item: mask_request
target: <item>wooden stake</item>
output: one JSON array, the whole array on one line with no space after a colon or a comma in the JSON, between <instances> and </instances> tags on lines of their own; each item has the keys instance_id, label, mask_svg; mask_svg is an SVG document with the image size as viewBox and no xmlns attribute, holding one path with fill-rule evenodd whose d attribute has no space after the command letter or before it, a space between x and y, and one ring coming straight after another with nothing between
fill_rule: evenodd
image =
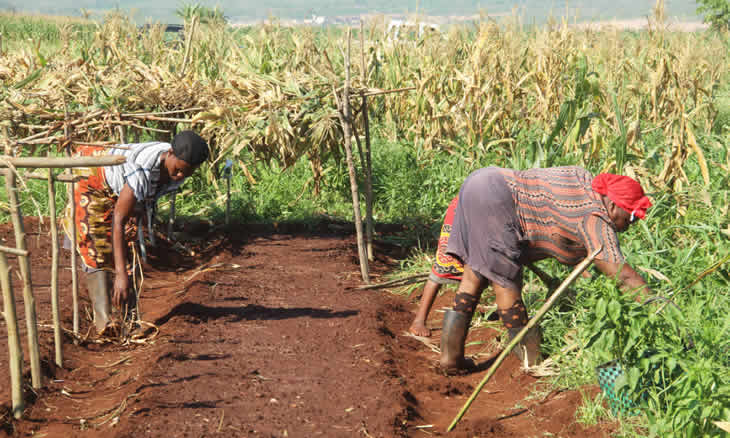
<instances>
[{"instance_id":1,"label":"wooden stake","mask_svg":"<svg viewBox=\"0 0 730 438\"><path fill-rule=\"evenodd\" d=\"M75 202L75 183L68 184L69 199L71 203L72 213L71 227L69 239L71 242L71 248L70 259L72 283L72 315L73 323L74 343L78 345L79 327L79 313L78 290L77 250L77 232L75 220L75 211L76 207Z\"/></svg>"},{"instance_id":2,"label":"wooden stake","mask_svg":"<svg viewBox=\"0 0 730 438\"><path fill-rule=\"evenodd\" d=\"M351 139L352 135L351 116L351 111L349 99L350 95L350 69L351 29L348 28L347 39L347 49L345 63L345 67L346 77L341 111L337 112L343 127L345 149L350 181L355 223L359 258L362 278L365 283L369 283L369 268L367 255L365 247L362 226L362 221L359 200L359 193L352 154Z\"/></svg>"},{"instance_id":3,"label":"wooden stake","mask_svg":"<svg viewBox=\"0 0 730 438\"><path fill-rule=\"evenodd\" d=\"M10 167L23 168L65 168L88 167L113 166L126 163L126 157L118 155L107 155L109 156L87 157L54 157L50 158L36 157L22 157L0 156L0 168Z\"/></svg>"},{"instance_id":4,"label":"wooden stake","mask_svg":"<svg viewBox=\"0 0 730 438\"><path fill-rule=\"evenodd\" d=\"M53 175L54 182L67 183L76 182L81 179L81 177L72 175L63 174ZM27 179L46 180L48 179L48 176L37 173L26 172L21 175L21 178ZM7 172L12 170L6 169L0 169L0 172Z\"/></svg>"},{"instance_id":5,"label":"wooden stake","mask_svg":"<svg viewBox=\"0 0 730 438\"><path fill-rule=\"evenodd\" d=\"M72 285L72 321L74 338L73 343L78 346L79 332L79 313L78 290L78 278L76 246L77 246L77 232L75 218L75 182L71 182L68 186L68 195L72 210L72 219L70 222L71 229L69 239L71 242L70 258ZM64 137L68 139L70 136L68 118L68 110L66 106L64 108L64 118L66 122L64 125ZM72 178L74 177L70 169L67 169L68 176ZM70 149L67 149L67 156L71 159L71 154Z\"/></svg>"},{"instance_id":6,"label":"wooden stake","mask_svg":"<svg viewBox=\"0 0 730 438\"><path fill-rule=\"evenodd\" d=\"M16 248L12 248L0 245L0 252L2 252L13 255L20 256L28 256L29 252L26 250L20 250Z\"/></svg>"},{"instance_id":7,"label":"wooden stake","mask_svg":"<svg viewBox=\"0 0 730 438\"><path fill-rule=\"evenodd\" d=\"M23 282L23 291L29 354L31 368L32 386L35 390L42 386L42 380L40 364L40 355L38 341L37 322L34 296L32 290L32 285L29 256L19 256L19 262L20 270ZM5 179L8 198L16 243L16 247L20 250L27 250L23 221L17 194L16 177L13 172L6 172Z\"/></svg>"},{"instance_id":8,"label":"wooden stake","mask_svg":"<svg viewBox=\"0 0 730 438\"><path fill-rule=\"evenodd\" d=\"M51 295L52 313L54 332L55 362L58 367L63 367L62 329L60 319L58 292L58 270L59 242L56 212L55 192L55 184L52 170L48 168L48 187L49 201L50 223L52 247L51 286Z\"/></svg>"},{"instance_id":9,"label":"wooden stake","mask_svg":"<svg viewBox=\"0 0 730 438\"><path fill-rule=\"evenodd\" d=\"M365 163L363 163L365 167L366 201L366 242L368 261L374 261L373 240L374 231L373 212L372 168L371 161L371 148L369 130L369 123L367 97L361 93L362 103L362 113L364 126L365 142ZM360 25L361 59L361 71L362 81L361 88L367 87L367 67L365 61L365 57L364 34L363 23L361 20Z\"/></svg>"},{"instance_id":10,"label":"wooden stake","mask_svg":"<svg viewBox=\"0 0 730 438\"><path fill-rule=\"evenodd\" d=\"M4 317L7 327L11 389L12 410L14 418L19 419L22 415L25 406L24 406L22 373L23 361L21 344L15 304L15 299L10 278L9 269L5 253L0 252L0 282L2 289L4 308Z\"/></svg>"},{"instance_id":11,"label":"wooden stake","mask_svg":"<svg viewBox=\"0 0 730 438\"><path fill-rule=\"evenodd\" d=\"M533 317L529 320L527 325L517 334L497 358L484 377L460 411L447 428L447 432L451 432L469 408L483 387L488 381L507 356L524 337L531 328L537 325L540 320L552 306L557 299L580 274L592 263L594 259L602 250L602 246L595 250L590 255L574 268L571 273L554 292Z\"/></svg>"}]
</instances>

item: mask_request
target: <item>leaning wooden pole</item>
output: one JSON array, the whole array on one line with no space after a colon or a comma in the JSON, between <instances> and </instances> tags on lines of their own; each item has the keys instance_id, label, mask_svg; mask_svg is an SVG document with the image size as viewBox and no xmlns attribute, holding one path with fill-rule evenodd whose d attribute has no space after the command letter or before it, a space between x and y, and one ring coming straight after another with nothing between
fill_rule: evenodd
<instances>
[{"instance_id":1,"label":"leaning wooden pole","mask_svg":"<svg viewBox=\"0 0 730 438\"><path fill-rule=\"evenodd\" d=\"M14 418L19 419L22 415L24 407L22 372L23 361L21 343L20 338L15 304L15 300L10 279L9 269L5 253L0 250L0 284L2 288L4 307L4 317L7 329L8 341L12 410Z\"/></svg>"},{"instance_id":2,"label":"leaning wooden pole","mask_svg":"<svg viewBox=\"0 0 730 438\"><path fill-rule=\"evenodd\" d=\"M58 290L59 241L55 196L56 196L54 175L52 170L48 168L48 185L50 224L52 251L51 280L51 296L52 314L54 334L55 362L58 367L63 367L63 362L62 329L60 318Z\"/></svg>"},{"instance_id":3,"label":"leaning wooden pole","mask_svg":"<svg viewBox=\"0 0 730 438\"><path fill-rule=\"evenodd\" d=\"M369 283L369 270L368 259L365 247L364 240L361 214L359 200L359 193L353 160L351 140L352 136L352 117L350 104L349 100L350 96L350 63L351 41L351 29L348 28L347 39L347 47L345 63L345 69L346 75L343 98L341 102L342 106L342 110L338 111L343 127L345 149L350 181L355 223L359 258L362 278L365 283Z\"/></svg>"},{"instance_id":4,"label":"leaning wooden pole","mask_svg":"<svg viewBox=\"0 0 730 438\"><path fill-rule=\"evenodd\" d=\"M580 274L592 263L595 258L601 251L603 247L599 247L585 259L573 269L571 273L560 285L534 316L529 320L527 325L518 333L497 358L484 377L447 429L449 433L456 425L467 411L482 389L507 356L524 337L531 328L537 325L540 320L552 306L559 297Z\"/></svg>"},{"instance_id":5,"label":"leaning wooden pole","mask_svg":"<svg viewBox=\"0 0 730 438\"><path fill-rule=\"evenodd\" d=\"M362 113L364 126L365 142L365 163L363 163L365 172L366 218L366 243L368 260L374 260L373 241L374 230L373 215L373 197L372 180L371 149L369 127L368 106L367 97L361 92L362 106ZM361 61L361 72L362 80L361 89L367 88L367 66L365 60L365 48L363 23L361 20L360 25Z\"/></svg>"},{"instance_id":6,"label":"leaning wooden pole","mask_svg":"<svg viewBox=\"0 0 730 438\"><path fill-rule=\"evenodd\" d=\"M32 387L38 390L42 385L42 380L40 364L40 356L38 340L36 311L35 300L32 289L32 283L29 256L20 256L18 261L23 282L23 292L29 353ZM23 220L18 199L16 183L16 176L14 172L6 172L5 177L8 198L16 243L16 248L20 250L27 250Z\"/></svg>"}]
</instances>

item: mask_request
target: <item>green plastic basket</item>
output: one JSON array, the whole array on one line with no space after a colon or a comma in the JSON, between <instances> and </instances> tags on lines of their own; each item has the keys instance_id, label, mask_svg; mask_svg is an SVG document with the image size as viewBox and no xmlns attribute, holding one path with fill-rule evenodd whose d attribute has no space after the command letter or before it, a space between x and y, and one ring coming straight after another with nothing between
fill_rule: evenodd
<instances>
[{"instance_id":1,"label":"green plastic basket","mask_svg":"<svg viewBox=\"0 0 730 438\"><path fill-rule=\"evenodd\" d=\"M631 416L639 414L639 410L625 392L618 394L615 389L617 381L624 378L623 370L617 360L612 360L596 367L599 386L607 398L612 411L614 415L626 415Z\"/></svg>"}]
</instances>

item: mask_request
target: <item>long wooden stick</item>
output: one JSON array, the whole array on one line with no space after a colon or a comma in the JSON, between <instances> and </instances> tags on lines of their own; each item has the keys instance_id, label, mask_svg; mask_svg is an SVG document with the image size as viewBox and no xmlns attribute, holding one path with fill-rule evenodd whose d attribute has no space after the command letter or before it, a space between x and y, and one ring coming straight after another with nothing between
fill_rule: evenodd
<instances>
[{"instance_id":1,"label":"long wooden stick","mask_svg":"<svg viewBox=\"0 0 730 438\"><path fill-rule=\"evenodd\" d=\"M38 341L36 309L35 308L35 299L32 290L32 283L29 256L19 256L19 262L20 270L23 282L23 292L30 364L31 366L32 388L37 389L42 386L42 380L40 364L40 355ZM5 176L6 185L16 243L16 247L20 250L27 250L24 227L23 221L17 194L16 177L13 172L7 172Z\"/></svg>"},{"instance_id":2,"label":"long wooden stick","mask_svg":"<svg viewBox=\"0 0 730 438\"><path fill-rule=\"evenodd\" d=\"M372 158L369 129L368 105L366 96L362 93L362 111L365 139L365 179L366 211L366 243L368 260L373 262L374 258L373 238L374 234L373 207L372 168ZM361 78L363 87L367 86L367 66L365 60L365 48L363 22L361 19L360 26L361 60Z\"/></svg>"},{"instance_id":3,"label":"long wooden stick","mask_svg":"<svg viewBox=\"0 0 730 438\"><path fill-rule=\"evenodd\" d=\"M77 175L59 174L53 176L54 182L67 183L76 182L83 178ZM37 173L26 172L21 175L22 178L30 179L43 180L47 180L48 176ZM11 170L5 169L4 170L0 170L0 172L5 172Z\"/></svg>"},{"instance_id":4,"label":"long wooden stick","mask_svg":"<svg viewBox=\"0 0 730 438\"><path fill-rule=\"evenodd\" d=\"M79 312L78 289L77 251L77 234L76 223L75 182L71 182L68 186L68 193L71 209L70 234L69 238L71 242L70 258L72 287L72 321L74 338L73 343L78 346L79 334ZM64 123L64 138L70 138L70 123ZM65 120L68 120L68 110L65 105L64 110ZM67 169L68 175L73 178L72 169ZM66 149L67 156L71 157L70 149Z\"/></svg>"},{"instance_id":5,"label":"long wooden stick","mask_svg":"<svg viewBox=\"0 0 730 438\"><path fill-rule=\"evenodd\" d=\"M347 42L347 49L345 63L345 69L346 75L344 92L344 96L342 100L342 110L337 112L343 126L344 140L351 190L356 231L358 251L362 278L364 283L369 283L369 268L367 255L365 250L359 199L359 193L353 160L351 143L352 131L352 118L349 99L350 87L350 61L351 31L348 27Z\"/></svg>"},{"instance_id":6,"label":"long wooden stick","mask_svg":"<svg viewBox=\"0 0 730 438\"><path fill-rule=\"evenodd\" d=\"M485 376L457 415L447 429L447 433L453 429L469 408L481 390L504 360L507 356L524 337L531 328L537 325L540 320L547 312L559 297L578 276L592 263L595 258L602 250L602 246L595 250L590 255L574 268L570 275L566 278L539 310L528 322L528 323L512 340L497 358Z\"/></svg>"},{"instance_id":7,"label":"long wooden stick","mask_svg":"<svg viewBox=\"0 0 730 438\"><path fill-rule=\"evenodd\" d=\"M26 250L20 250L16 248L13 248L0 245L0 252L1 252L17 256L28 256L29 252Z\"/></svg>"},{"instance_id":8,"label":"long wooden stick","mask_svg":"<svg viewBox=\"0 0 730 438\"><path fill-rule=\"evenodd\" d=\"M0 168L10 167L8 165L18 168L65 168L88 167L113 166L122 164L126 162L126 157L118 155L108 155L110 156L87 157L55 157L51 158L35 157L22 157L0 156Z\"/></svg>"},{"instance_id":9,"label":"long wooden stick","mask_svg":"<svg viewBox=\"0 0 730 438\"><path fill-rule=\"evenodd\" d=\"M51 298L54 333L55 360L56 366L63 367L62 329L60 319L58 289L59 241L56 210L55 194L56 196L54 177L51 169L48 169L48 186L49 202L50 222L52 249L51 282Z\"/></svg>"},{"instance_id":10,"label":"long wooden stick","mask_svg":"<svg viewBox=\"0 0 730 438\"><path fill-rule=\"evenodd\" d=\"M22 415L24 408L23 387L22 376L23 358L14 296L6 257L4 253L0 251L0 282L2 289L4 308L4 318L6 323L8 338L9 362L11 387L12 410L14 418L19 419Z\"/></svg>"}]
</instances>

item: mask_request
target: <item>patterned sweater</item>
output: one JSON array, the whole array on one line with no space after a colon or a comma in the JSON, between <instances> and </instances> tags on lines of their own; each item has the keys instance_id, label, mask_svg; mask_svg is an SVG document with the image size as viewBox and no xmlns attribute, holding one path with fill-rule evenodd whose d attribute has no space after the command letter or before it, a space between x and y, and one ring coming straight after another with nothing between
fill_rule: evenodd
<instances>
[{"instance_id":1,"label":"patterned sweater","mask_svg":"<svg viewBox=\"0 0 730 438\"><path fill-rule=\"evenodd\" d=\"M575 265L602 244L603 249L596 258L608 262L619 264L624 262L615 228L601 200L600 195L592 190L591 185L593 177L586 169L571 166L521 171L505 171L505 178L512 191L517 213L527 245L525 257L529 260L553 257L563 264Z\"/></svg>"}]
</instances>

